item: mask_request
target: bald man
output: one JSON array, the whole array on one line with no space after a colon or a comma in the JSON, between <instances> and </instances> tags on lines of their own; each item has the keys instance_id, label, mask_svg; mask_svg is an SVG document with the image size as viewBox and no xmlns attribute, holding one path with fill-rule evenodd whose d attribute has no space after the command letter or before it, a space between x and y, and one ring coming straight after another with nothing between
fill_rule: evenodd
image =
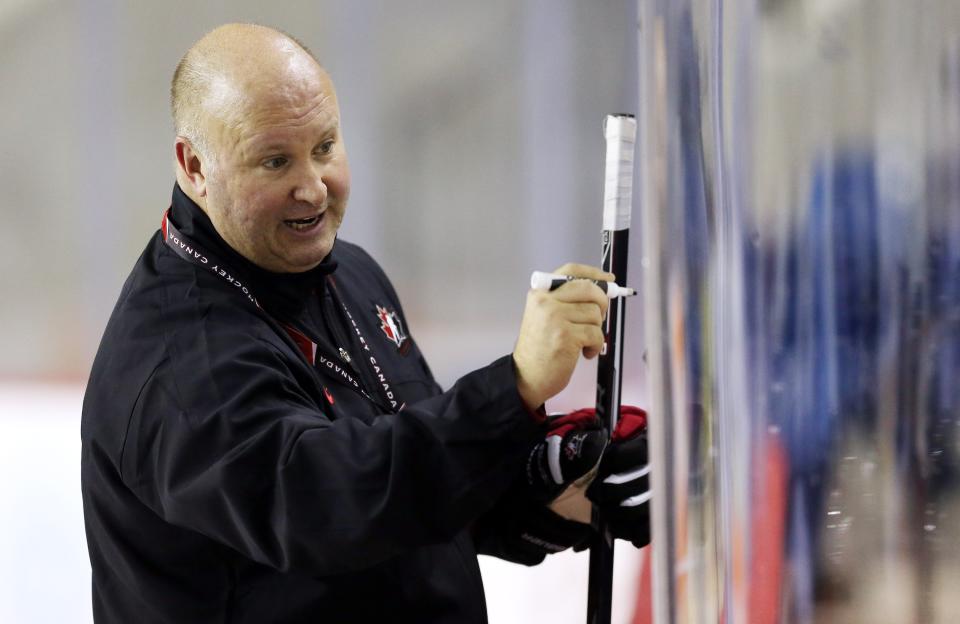
<instances>
[{"instance_id":1,"label":"bald man","mask_svg":"<svg viewBox=\"0 0 960 624\"><path fill-rule=\"evenodd\" d=\"M581 353L595 355L603 342L600 326L608 302L599 288L583 280L550 293L530 292L514 352L469 374L442 393L410 334L399 300L382 269L361 248L336 238L349 198L350 178L334 84L312 55L292 38L263 26L232 24L213 30L189 50L176 69L172 86L176 182L171 205L124 286L94 362L83 406L82 488L93 577L93 610L97 622L485 622L486 616L476 555L479 549L527 564L584 539L590 507L578 495L561 518L557 501L535 495L525 471L547 432L541 405L566 385ZM562 272L601 279L613 277L590 267L567 265Z\"/></svg>"}]
</instances>

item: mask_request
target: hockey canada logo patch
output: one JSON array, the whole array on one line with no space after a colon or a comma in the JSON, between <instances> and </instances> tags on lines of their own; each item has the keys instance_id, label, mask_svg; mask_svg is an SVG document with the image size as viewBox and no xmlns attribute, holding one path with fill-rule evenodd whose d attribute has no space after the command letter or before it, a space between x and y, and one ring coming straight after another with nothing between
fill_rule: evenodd
<instances>
[{"instance_id":1,"label":"hockey canada logo patch","mask_svg":"<svg viewBox=\"0 0 960 624\"><path fill-rule=\"evenodd\" d=\"M567 443L564 447L563 451L567 459L571 461L580 457L583 447L584 442L587 437L587 433L576 433L570 437Z\"/></svg>"},{"instance_id":2,"label":"hockey canada logo patch","mask_svg":"<svg viewBox=\"0 0 960 624\"><path fill-rule=\"evenodd\" d=\"M396 312L376 304L376 310L377 316L381 323L381 329L387 338L394 343L400 353L404 356L409 351L410 345L410 341L404 330L399 317Z\"/></svg>"}]
</instances>

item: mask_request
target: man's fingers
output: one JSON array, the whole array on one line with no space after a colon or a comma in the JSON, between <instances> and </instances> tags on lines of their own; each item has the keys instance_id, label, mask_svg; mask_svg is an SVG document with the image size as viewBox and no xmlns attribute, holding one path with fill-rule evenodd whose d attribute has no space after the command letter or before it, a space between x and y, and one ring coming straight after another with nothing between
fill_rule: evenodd
<instances>
[{"instance_id":1,"label":"man's fingers","mask_svg":"<svg viewBox=\"0 0 960 624\"><path fill-rule=\"evenodd\" d=\"M598 306L601 316L605 315L610 301L601 288L591 282L584 280L575 280L565 284L554 291L550 292L549 296L560 302L567 303L577 303L590 302Z\"/></svg>"},{"instance_id":2,"label":"man's fingers","mask_svg":"<svg viewBox=\"0 0 960 624\"><path fill-rule=\"evenodd\" d=\"M603 319L603 315L599 306L593 303L574 303L570 304L564 304L563 312L567 321L571 323L601 326Z\"/></svg>"},{"instance_id":3,"label":"man's fingers","mask_svg":"<svg viewBox=\"0 0 960 624\"><path fill-rule=\"evenodd\" d=\"M581 281L568 283L554 291L550 292L538 290L531 290L528 294L528 304L548 310L551 315L576 323L594 322L598 325L602 322L608 308L609 301L600 288L590 282Z\"/></svg>"},{"instance_id":4,"label":"man's fingers","mask_svg":"<svg viewBox=\"0 0 960 624\"><path fill-rule=\"evenodd\" d=\"M605 281L614 281L615 277L612 273L605 272L596 267L588 265L573 263L566 263L552 272L561 275L569 275L577 277Z\"/></svg>"},{"instance_id":5,"label":"man's fingers","mask_svg":"<svg viewBox=\"0 0 960 624\"><path fill-rule=\"evenodd\" d=\"M581 343L582 353L587 359L591 359L599 354L604 343L604 335L600 327L592 325L580 325Z\"/></svg>"}]
</instances>

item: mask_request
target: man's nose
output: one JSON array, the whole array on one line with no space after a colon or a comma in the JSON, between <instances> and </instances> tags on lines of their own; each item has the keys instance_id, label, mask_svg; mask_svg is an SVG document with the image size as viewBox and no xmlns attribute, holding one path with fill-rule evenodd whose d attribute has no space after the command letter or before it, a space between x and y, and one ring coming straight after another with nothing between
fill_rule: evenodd
<instances>
[{"instance_id":1,"label":"man's nose","mask_svg":"<svg viewBox=\"0 0 960 624\"><path fill-rule=\"evenodd\" d=\"M306 167L299 179L293 193L294 199L298 201L308 203L315 206L320 206L325 202L327 194L327 187L323 180L323 168L312 164Z\"/></svg>"}]
</instances>

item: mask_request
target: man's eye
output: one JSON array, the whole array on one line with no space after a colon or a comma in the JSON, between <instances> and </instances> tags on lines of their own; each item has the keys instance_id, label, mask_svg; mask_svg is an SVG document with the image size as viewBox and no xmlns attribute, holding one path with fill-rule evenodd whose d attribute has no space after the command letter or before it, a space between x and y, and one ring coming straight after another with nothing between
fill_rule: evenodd
<instances>
[{"instance_id":1,"label":"man's eye","mask_svg":"<svg viewBox=\"0 0 960 624\"><path fill-rule=\"evenodd\" d=\"M283 157L275 157L264 161L263 165L269 169L278 169L283 167L287 163L287 159Z\"/></svg>"},{"instance_id":2,"label":"man's eye","mask_svg":"<svg viewBox=\"0 0 960 624\"><path fill-rule=\"evenodd\" d=\"M318 152L325 155L331 153L333 149L335 142L331 140L332 141L327 141L321 144L318 149Z\"/></svg>"}]
</instances>

